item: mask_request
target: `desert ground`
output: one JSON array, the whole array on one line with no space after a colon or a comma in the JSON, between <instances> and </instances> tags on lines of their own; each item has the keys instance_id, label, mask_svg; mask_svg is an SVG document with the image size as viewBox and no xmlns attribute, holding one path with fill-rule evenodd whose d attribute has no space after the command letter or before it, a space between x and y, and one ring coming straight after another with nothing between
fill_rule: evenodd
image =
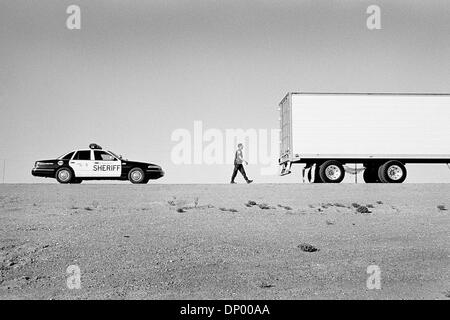
<instances>
[{"instance_id":1,"label":"desert ground","mask_svg":"<svg viewBox=\"0 0 450 320\"><path fill-rule=\"evenodd\" d=\"M405 184L401 185L367 184L313 185L305 184L171 185L158 184L136 185L125 183L68 185L48 184L0 185L0 299L7 299L450 299L450 188L449 184ZM81 271L81 289L67 287L67 268L73 264ZM380 289L369 289L367 267L375 264L380 270Z\"/></svg>"}]
</instances>

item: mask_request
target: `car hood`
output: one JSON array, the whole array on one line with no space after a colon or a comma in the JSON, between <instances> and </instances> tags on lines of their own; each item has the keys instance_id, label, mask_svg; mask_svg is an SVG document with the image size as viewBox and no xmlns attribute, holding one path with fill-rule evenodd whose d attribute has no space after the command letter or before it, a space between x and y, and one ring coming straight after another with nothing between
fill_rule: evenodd
<instances>
[{"instance_id":1,"label":"car hood","mask_svg":"<svg viewBox=\"0 0 450 320\"><path fill-rule=\"evenodd\" d=\"M56 161L60 161L57 159L47 159L43 160L37 160L34 162L47 162L51 163L49 162L54 163Z\"/></svg>"}]
</instances>

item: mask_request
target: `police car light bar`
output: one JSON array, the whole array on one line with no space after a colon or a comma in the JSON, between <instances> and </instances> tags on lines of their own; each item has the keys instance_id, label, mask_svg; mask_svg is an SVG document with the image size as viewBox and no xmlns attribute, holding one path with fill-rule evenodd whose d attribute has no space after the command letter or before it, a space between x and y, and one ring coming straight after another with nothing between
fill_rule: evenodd
<instances>
[{"instance_id":1,"label":"police car light bar","mask_svg":"<svg viewBox=\"0 0 450 320\"><path fill-rule=\"evenodd\" d=\"M89 146L90 149L100 149L101 151L102 147L95 143L91 143Z\"/></svg>"}]
</instances>

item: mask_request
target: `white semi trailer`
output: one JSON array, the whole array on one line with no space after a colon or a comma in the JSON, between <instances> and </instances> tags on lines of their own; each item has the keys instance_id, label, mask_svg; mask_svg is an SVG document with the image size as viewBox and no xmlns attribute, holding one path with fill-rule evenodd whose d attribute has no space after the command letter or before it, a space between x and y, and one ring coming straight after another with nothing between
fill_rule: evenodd
<instances>
[{"instance_id":1,"label":"white semi trailer","mask_svg":"<svg viewBox=\"0 0 450 320\"><path fill-rule=\"evenodd\" d=\"M363 177L366 183L402 183L407 177L406 164L413 163L450 163L450 94L382 94L362 93L354 94L332 93L288 93L280 103L280 157L281 175L290 174L292 164L300 163L309 169L313 182L340 183L352 164L362 164L364 169Z\"/></svg>"}]
</instances>

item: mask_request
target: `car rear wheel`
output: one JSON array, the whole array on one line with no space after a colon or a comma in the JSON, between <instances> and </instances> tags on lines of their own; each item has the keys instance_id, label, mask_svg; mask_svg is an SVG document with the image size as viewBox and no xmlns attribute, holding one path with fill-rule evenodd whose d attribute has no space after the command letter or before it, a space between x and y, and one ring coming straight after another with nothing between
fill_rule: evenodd
<instances>
[{"instance_id":1,"label":"car rear wheel","mask_svg":"<svg viewBox=\"0 0 450 320\"><path fill-rule=\"evenodd\" d=\"M131 169L128 175L128 180L134 184L137 184L146 183L145 180L146 179L145 176L144 171L140 168L135 168Z\"/></svg>"},{"instance_id":2,"label":"car rear wheel","mask_svg":"<svg viewBox=\"0 0 450 320\"><path fill-rule=\"evenodd\" d=\"M70 169L66 167L61 167L63 168L59 168L56 173L56 178L59 183L66 184L71 182L73 178L73 174L71 170Z\"/></svg>"},{"instance_id":3,"label":"car rear wheel","mask_svg":"<svg viewBox=\"0 0 450 320\"><path fill-rule=\"evenodd\" d=\"M345 176L345 171L343 166L339 161L333 160L328 160L321 165L319 169L319 175L322 181L326 183L341 183Z\"/></svg>"}]
</instances>

